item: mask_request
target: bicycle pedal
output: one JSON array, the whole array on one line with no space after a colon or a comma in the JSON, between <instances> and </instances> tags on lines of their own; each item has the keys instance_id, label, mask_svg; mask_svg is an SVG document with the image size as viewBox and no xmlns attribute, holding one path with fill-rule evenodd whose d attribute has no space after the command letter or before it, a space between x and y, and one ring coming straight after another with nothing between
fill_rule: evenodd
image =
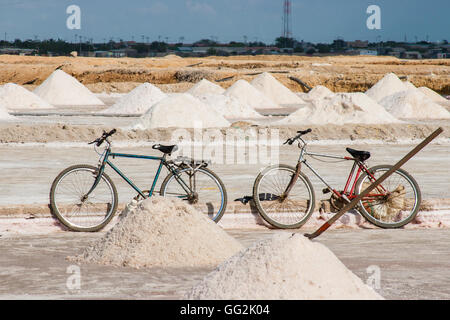
<instances>
[{"instance_id":1,"label":"bicycle pedal","mask_svg":"<svg viewBox=\"0 0 450 320\"><path fill-rule=\"evenodd\" d=\"M326 194L332 191L328 188L325 188L322 190L323 194Z\"/></svg>"}]
</instances>

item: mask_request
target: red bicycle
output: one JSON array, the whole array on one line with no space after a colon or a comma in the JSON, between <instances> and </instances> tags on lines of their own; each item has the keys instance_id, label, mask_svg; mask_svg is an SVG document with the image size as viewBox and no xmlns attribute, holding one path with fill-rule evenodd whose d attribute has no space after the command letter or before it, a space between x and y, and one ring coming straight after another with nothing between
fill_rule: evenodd
<instances>
[{"instance_id":1,"label":"red bicycle","mask_svg":"<svg viewBox=\"0 0 450 320\"><path fill-rule=\"evenodd\" d=\"M301 137L311 132L311 128L304 131L297 131L298 135L287 140L284 144L292 144L297 141L300 153L296 167L282 164L273 165L264 169L256 178L253 188L253 200L259 213L265 221L277 228L298 228L305 224L314 211L315 201L315 194L311 182L301 169L303 164L327 186L322 193L331 193L330 203L333 208L338 210L357 196L393 166L389 165L380 165L369 168L364 161L370 158L370 152L345 148L351 156L340 156L308 152L307 144ZM377 226L384 228L399 228L412 221L419 211L421 200L420 188L415 180L409 173L402 169L398 169L389 178L360 200L357 209L367 220ZM353 165L343 190L339 191L324 180L316 170L306 160L306 156L327 158L354 161Z\"/></svg>"}]
</instances>

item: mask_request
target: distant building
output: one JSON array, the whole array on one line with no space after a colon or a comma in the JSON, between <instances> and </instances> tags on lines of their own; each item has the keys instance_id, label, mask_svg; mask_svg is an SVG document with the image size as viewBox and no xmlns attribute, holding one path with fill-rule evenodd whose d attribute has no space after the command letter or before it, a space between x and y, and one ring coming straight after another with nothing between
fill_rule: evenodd
<instances>
[{"instance_id":1,"label":"distant building","mask_svg":"<svg viewBox=\"0 0 450 320\"><path fill-rule=\"evenodd\" d=\"M375 50L361 49L360 51L359 49L359 54L362 55L377 56L378 54L379 53Z\"/></svg>"},{"instance_id":2,"label":"distant building","mask_svg":"<svg viewBox=\"0 0 450 320\"><path fill-rule=\"evenodd\" d=\"M422 59L422 54L420 52L416 51L406 51L402 53L401 58L408 59Z\"/></svg>"},{"instance_id":3,"label":"distant building","mask_svg":"<svg viewBox=\"0 0 450 320\"><path fill-rule=\"evenodd\" d=\"M0 54L17 55L25 56L34 55L38 53L39 52L35 49L29 49L11 48L0 48Z\"/></svg>"},{"instance_id":4,"label":"distant building","mask_svg":"<svg viewBox=\"0 0 450 320\"><path fill-rule=\"evenodd\" d=\"M347 42L347 46L353 48L367 48L368 46L368 41L365 41L357 40L355 41L351 41Z\"/></svg>"},{"instance_id":5,"label":"distant building","mask_svg":"<svg viewBox=\"0 0 450 320\"><path fill-rule=\"evenodd\" d=\"M94 54L95 57L111 57L113 56L112 52L108 51L95 51Z\"/></svg>"},{"instance_id":6,"label":"distant building","mask_svg":"<svg viewBox=\"0 0 450 320\"><path fill-rule=\"evenodd\" d=\"M111 50L112 56L113 57L117 58L128 57L137 57L137 51L136 49L126 48L122 48L124 49L119 49Z\"/></svg>"}]
</instances>

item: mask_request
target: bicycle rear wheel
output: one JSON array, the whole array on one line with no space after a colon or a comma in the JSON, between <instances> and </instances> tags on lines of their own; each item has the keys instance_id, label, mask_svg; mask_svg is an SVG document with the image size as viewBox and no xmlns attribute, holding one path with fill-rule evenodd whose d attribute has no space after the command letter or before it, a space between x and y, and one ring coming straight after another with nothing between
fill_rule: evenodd
<instances>
[{"instance_id":1,"label":"bicycle rear wheel","mask_svg":"<svg viewBox=\"0 0 450 320\"><path fill-rule=\"evenodd\" d=\"M108 224L113 217L117 209L118 201L118 197L116 187L110 178L104 172L94 190L88 196L87 194L96 181L98 170L96 167L88 165L74 165L62 171L54 180L50 192L50 204L52 212L60 222L72 231L91 232L98 231Z\"/></svg>"},{"instance_id":2,"label":"bicycle rear wheel","mask_svg":"<svg viewBox=\"0 0 450 320\"><path fill-rule=\"evenodd\" d=\"M312 184L306 176L301 172L297 180L286 199L281 200L280 196L284 193L296 171L294 167L283 165L274 165L263 170L256 178L253 189L253 200L259 213L265 221L275 227L285 229L298 228L305 224L313 212L315 204L315 195Z\"/></svg>"},{"instance_id":3,"label":"bicycle rear wheel","mask_svg":"<svg viewBox=\"0 0 450 320\"><path fill-rule=\"evenodd\" d=\"M161 196L176 197L185 200L199 211L205 214L210 218L217 223L221 218L226 210L227 202L227 193L224 184L216 174L207 168L200 168L194 171L190 168L186 168L178 171L178 175L186 184L192 192L186 191L180 184L173 173L171 173L166 177L161 186L160 193Z\"/></svg>"},{"instance_id":4,"label":"bicycle rear wheel","mask_svg":"<svg viewBox=\"0 0 450 320\"><path fill-rule=\"evenodd\" d=\"M373 190L359 202L359 210L364 217L373 224L382 228L398 228L403 226L412 221L418 213L421 201L421 194L420 189L416 181L409 173L402 169L398 169L381 184ZM358 195L372 183L393 167L390 165L380 165L370 168L369 171L373 176L373 178L365 173L359 178L356 187L356 194Z\"/></svg>"}]
</instances>

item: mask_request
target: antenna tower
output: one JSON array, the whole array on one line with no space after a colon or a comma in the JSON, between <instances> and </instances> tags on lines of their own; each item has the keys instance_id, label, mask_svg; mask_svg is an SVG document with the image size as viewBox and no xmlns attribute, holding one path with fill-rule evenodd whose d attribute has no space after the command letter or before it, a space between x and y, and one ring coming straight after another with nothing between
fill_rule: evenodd
<instances>
[{"instance_id":1,"label":"antenna tower","mask_svg":"<svg viewBox=\"0 0 450 320\"><path fill-rule=\"evenodd\" d=\"M291 12L292 4L290 0L284 0L283 9L283 32L282 37L287 38L292 38L292 33L291 29L292 19Z\"/></svg>"}]
</instances>

